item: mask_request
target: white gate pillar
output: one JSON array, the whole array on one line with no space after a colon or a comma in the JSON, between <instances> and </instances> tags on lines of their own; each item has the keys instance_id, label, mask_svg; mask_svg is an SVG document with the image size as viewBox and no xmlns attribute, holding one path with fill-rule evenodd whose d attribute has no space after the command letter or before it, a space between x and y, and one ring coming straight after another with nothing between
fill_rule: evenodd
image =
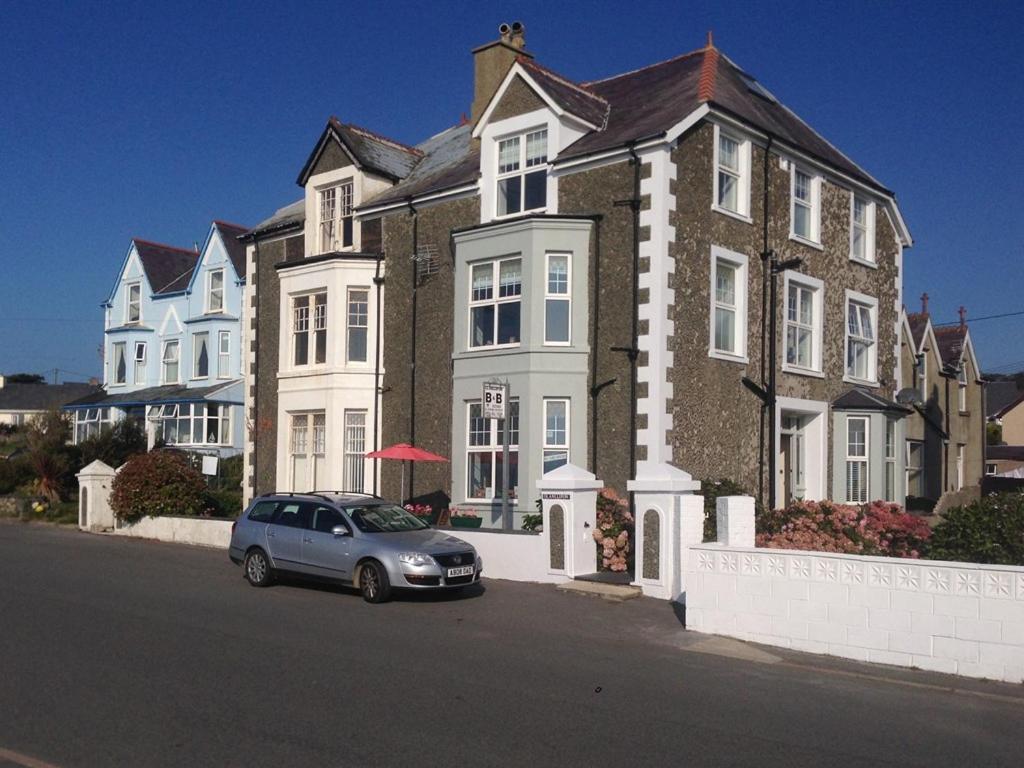
<instances>
[{"instance_id":1,"label":"white gate pillar","mask_svg":"<svg viewBox=\"0 0 1024 768\"><path fill-rule=\"evenodd\" d=\"M593 474L572 464L566 464L547 473L536 484L541 493L543 520L543 528L548 545L548 573L564 575L569 578L596 573L597 569L597 546L593 535L596 528L596 512L597 494L604 484Z\"/></svg>"},{"instance_id":2,"label":"white gate pillar","mask_svg":"<svg viewBox=\"0 0 1024 768\"><path fill-rule=\"evenodd\" d=\"M690 474L669 464L643 461L638 463L636 478L628 482L627 487L634 494L636 546L635 553L635 584L640 586L644 595L676 601L684 590L683 573L689 547L703 540L703 497L695 494L700 490L700 482L693 480Z\"/></svg>"},{"instance_id":3,"label":"white gate pillar","mask_svg":"<svg viewBox=\"0 0 1024 768\"><path fill-rule=\"evenodd\" d=\"M112 481L116 474L115 470L100 460L95 460L78 472L76 476L79 482L79 528L83 530L97 530L112 529L114 525L114 515L109 502Z\"/></svg>"}]
</instances>

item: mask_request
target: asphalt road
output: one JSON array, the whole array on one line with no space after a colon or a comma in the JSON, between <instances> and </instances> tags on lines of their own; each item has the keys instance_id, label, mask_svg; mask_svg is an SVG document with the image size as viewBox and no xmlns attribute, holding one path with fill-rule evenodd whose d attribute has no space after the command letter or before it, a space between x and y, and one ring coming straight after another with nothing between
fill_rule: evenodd
<instances>
[{"instance_id":1,"label":"asphalt road","mask_svg":"<svg viewBox=\"0 0 1024 768\"><path fill-rule=\"evenodd\" d=\"M827 661L819 657L780 653L686 633L668 604L644 599L618 603L558 592L549 587L492 581L463 599L412 597L373 607L349 591L294 582L263 590L251 589L221 551L85 534L43 526L0 522L0 767L102 766L468 766L825 765L975 766L1024 764L1024 691L1021 687Z\"/></svg>"}]
</instances>

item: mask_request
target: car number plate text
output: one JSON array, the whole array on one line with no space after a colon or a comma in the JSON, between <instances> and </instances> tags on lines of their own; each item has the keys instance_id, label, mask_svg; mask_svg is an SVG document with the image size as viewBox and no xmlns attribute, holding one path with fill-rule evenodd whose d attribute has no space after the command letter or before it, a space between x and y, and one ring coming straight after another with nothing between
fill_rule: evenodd
<instances>
[{"instance_id":1,"label":"car number plate text","mask_svg":"<svg viewBox=\"0 0 1024 768\"><path fill-rule=\"evenodd\" d=\"M474 572L474 566L463 566L461 567L451 568L447 569L447 577L449 578L468 575L472 575Z\"/></svg>"}]
</instances>

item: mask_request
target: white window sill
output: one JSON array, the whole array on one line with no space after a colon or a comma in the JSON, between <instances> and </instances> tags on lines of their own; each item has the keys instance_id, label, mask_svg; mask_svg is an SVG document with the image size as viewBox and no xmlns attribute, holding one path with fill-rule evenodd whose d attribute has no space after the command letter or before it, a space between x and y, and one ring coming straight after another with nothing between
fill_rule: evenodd
<instances>
[{"instance_id":1,"label":"white window sill","mask_svg":"<svg viewBox=\"0 0 1024 768\"><path fill-rule=\"evenodd\" d=\"M752 217L717 205L713 203L711 207L712 211L749 224L753 223Z\"/></svg>"},{"instance_id":2,"label":"white window sill","mask_svg":"<svg viewBox=\"0 0 1024 768\"><path fill-rule=\"evenodd\" d=\"M571 341L545 341L541 346L547 347L564 348L571 347L572 345Z\"/></svg>"},{"instance_id":3,"label":"white window sill","mask_svg":"<svg viewBox=\"0 0 1024 768\"><path fill-rule=\"evenodd\" d=\"M876 261L864 259L855 256L851 254L849 258L850 261L872 269L877 269L878 265Z\"/></svg>"},{"instance_id":4,"label":"white window sill","mask_svg":"<svg viewBox=\"0 0 1024 768\"><path fill-rule=\"evenodd\" d=\"M708 356L715 359L741 364L749 364L748 356L729 353L714 349L709 349Z\"/></svg>"},{"instance_id":5,"label":"white window sill","mask_svg":"<svg viewBox=\"0 0 1024 768\"><path fill-rule=\"evenodd\" d=\"M548 206L546 205L543 207L521 211L513 213L499 215L495 214L491 221L495 222L500 221L513 219L524 216L536 214L544 214L548 212Z\"/></svg>"},{"instance_id":6,"label":"white window sill","mask_svg":"<svg viewBox=\"0 0 1024 768\"><path fill-rule=\"evenodd\" d=\"M783 362L782 367L782 371L789 374L825 379L825 375L823 371L802 367Z\"/></svg>"},{"instance_id":7,"label":"white window sill","mask_svg":"<svg viewBox=\"0 0 1024 768\"><path fill-rule=\"evenodd\" d=\"M790 240L815 249L820 251L824 250L823 244L803 237L794 233L790 233Z\"/></svg>"},{"instance_id":8,"label":"white window sill","mask_svg":"<svg viewBox=\"0 0 1024 768\"><path fill-rule=\"evenodd\" d=\"M189 380L192 382L208 381L209 380L209 376L203 376L201 377L193 377Z\"/></svg>"},{"instance_id":9,"label":"white window sill","mask_svg":"<svg viewBox=\"0 0 1024 768\"><path fill-rule=\"evenodd\" d=\"M472 347L467 347L466 352L471 353L497 351L513 349L517 349L521 346L521 342L515 342L515 343L495 345Z\"/></svg>"},{"instance_id":10,"label":"white window sill","mask_svg":"<svg viewBox=\"0 0 1024 768\"><path fill-rule=\"evenodd\" d=\"M844 374L843 379L845 383L875 388L879 386L878 380L866 380L853 377L848 374Z\"/></svg>"}]
</instances>

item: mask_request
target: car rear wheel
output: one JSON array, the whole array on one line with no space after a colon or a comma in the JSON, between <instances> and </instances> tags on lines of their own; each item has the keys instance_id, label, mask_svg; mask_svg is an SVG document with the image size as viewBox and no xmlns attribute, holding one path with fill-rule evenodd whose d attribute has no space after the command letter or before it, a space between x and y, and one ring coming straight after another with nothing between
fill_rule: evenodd
<instances>
[{"instance_id":1,"label":"car rear wheel","mask_svg":"<svg viewBox=\"0 0 1024 768\"><path fill-rule=\"evenodd\" d=\"M270 565L269 559L263 551L259 549L252 549L247 554L244 563L244 573L247 580L252 586L259 587L265 587L273 583L274 577L274 572Z\"/></svg>"},{"instance_id":2,"label":"car rear wheel","mask_svg":"<svg viewBox=\"0 0 1024 768\"><path fill-rule=\"evenodd\" d=\"M390 599L391 587L386 570L377 561L370 561L364 564L360 572L359 586L364 600L371 603L381 603Z\"/></svg>"}]
</instances>

